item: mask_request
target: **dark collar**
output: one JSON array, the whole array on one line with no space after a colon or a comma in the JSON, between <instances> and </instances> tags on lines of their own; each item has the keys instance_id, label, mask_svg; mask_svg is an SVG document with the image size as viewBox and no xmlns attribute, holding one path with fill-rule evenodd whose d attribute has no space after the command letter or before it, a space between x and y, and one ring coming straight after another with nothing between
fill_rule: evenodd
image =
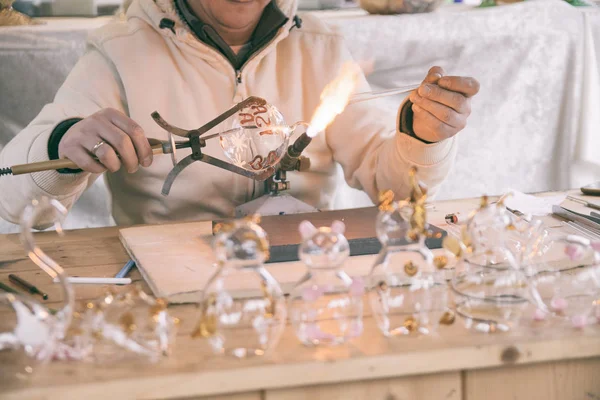
<instances>
[{"instance_id":1,"label":"dark collar","mask_svg":"<svg viewBox=\"0 0 600 400\"><path fill-rule=\"evenodd\" d=\"M236 70L240 69L245 62L254 54L264 47L270 40L274 38L278 31L288 20L288 19L278 7L274 0L271 1L264 10L260 20L250 40L250 51L244 53L237 56L227 44L211 26L200 20L193 12L186 0L174 0L175 7L179 16L199 40L214 48L223 54L229 61Z\"/></svg>"}]
</instances>

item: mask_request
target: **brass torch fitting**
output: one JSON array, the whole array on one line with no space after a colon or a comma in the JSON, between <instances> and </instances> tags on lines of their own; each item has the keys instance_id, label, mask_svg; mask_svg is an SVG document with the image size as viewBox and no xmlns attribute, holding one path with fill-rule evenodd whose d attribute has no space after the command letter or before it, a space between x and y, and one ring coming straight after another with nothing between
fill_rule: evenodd
<instances>
[{"instance_id":1,"label":"brass torch fitting","mask_svg":"<svg viewBox=\"0 0 600 400\"><path fill-rule=\"evenodd\" d=\"M308 159L304 157L301 158L301 154L311 142L312 138L308 136L305 132L295 140L293 144L289 146L286 153L283 157L279 164L279 168L284 171L290 171L302 169L306 169L306 165L310 166Z\"/></svg>"}]
</instances>

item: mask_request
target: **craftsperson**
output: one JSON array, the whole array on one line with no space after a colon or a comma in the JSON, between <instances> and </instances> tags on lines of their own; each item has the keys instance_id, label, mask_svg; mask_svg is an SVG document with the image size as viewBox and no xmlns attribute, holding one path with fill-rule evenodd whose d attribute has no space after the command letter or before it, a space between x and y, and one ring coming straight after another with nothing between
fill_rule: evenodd
<instances>
[{"instance_id":1,"label":"craftsperson","mask_svg":"<svg viewBox=\"0 0 600 400\"><path fill-rule=\"evenodd\" d=\"M262 97L278 108L289 123L301 120L308 121L319 103L320 93L351 57L340 34L314 16L297 17L297 0L134 0L127 13L127 21L108 24L91 34L87 51L73 69L51 103L45 106L36 118L5 147L0 155L0 165L13 165L69 157L81 170L62 170L7 177L0 180L0 217L16 223L29 199L44 195L58 199L69 208L103 172L112 196L112 212L117 224L158 223L175 220L208 220L232 215L235 207L261 195L264 187L260 183L204 163L194 163L179 176L168 197L161 196L161 187L173 164L169 156L153 158L147 138L167 139L167 135L150 117L156 110L169 122L186 129L199 127L250 95ZM340 181L337 166L341 165L344 178L350 186L364 191L375 201L380 190L391 189L399 196L406 196L409 190L408 169L414 165L419 166L419 178L434 192L450 170L456 154L456 134L465 127L471 108L471 99L480 89L474 78L446 76L441 67L432 67L421 85L399 108L397 115L390 115L371 102L357 103L347 107L324 132L316 137L304 153L311 159L310 171L287 174L293 196L320 209L331 208ZM207 142L206 153L218 157L223 154L217 140ZM371 90L362 75L356 93Z\"/></svg>"}]
</instances>

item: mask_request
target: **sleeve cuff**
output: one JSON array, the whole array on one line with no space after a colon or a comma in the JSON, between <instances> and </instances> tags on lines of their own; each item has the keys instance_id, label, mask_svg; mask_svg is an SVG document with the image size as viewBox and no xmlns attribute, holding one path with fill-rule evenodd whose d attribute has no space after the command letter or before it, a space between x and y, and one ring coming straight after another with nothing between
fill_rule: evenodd
<instances>
[{"instance_id":1,"label":"sleeve cuff","mask_svg":"<svg viewBox=\"0 0 600 400\"><path fill-rule=\"evenodd\" d=\"M412 103L407 99L399 109L397 120L397 130L396 141L399 152L403 159L418 165L427 166L433 165L441 162L450 155L455 141L455 137L438 142L427 142L417 137L412 130L412 120L413 116L412 107Z\"/></svg>"},{"instance_id":2,"label":"sleeve cuff","mask_svg":"<svg viewBox=\"0 0 600 400\"><path fill-rule=\"evenodd\" d=\"M412 108L413 103L410 100L406 99L402 106L399 108L397 126L400 131L401 132L420 141L424 143L429 144L434 142L429 142L420 138L414 133L413 126L413 120L414 114Z\"/></svg>"},{"instance_id":3,"label":"sleeve cuff","mask_svg":"<svg viewBox=\"0 0 600 400\"><path fill-rule=\"evenodd\" d=\"M87 180L91 174L87 172L73 173L60 173L54 169L49 171L44 171L31 174L32 179L39 188L51 196L61 196L70 195L80 190L80 187L87 184ZM50 137L53 131L46 131L35 138L30 148L28 155L28 162L49 161L48 146Z\"/></svg>"},{"instance_id":4,"label":"sleeve cuff","mask_svg":"<svg viewBox=\"0 0 600 400\"><path fill-rule=\"evenodd\" d=\"M50 160L54 160L59 159L59 145L61 140L68 130L74 125L82 120L82 118L72 118L64 121L58 124L52 131L48 140L48 155ZM82 172L82 169L70 169L69 168L56 170L61 174L76 173Z\"/></svg>"}]
</instances>

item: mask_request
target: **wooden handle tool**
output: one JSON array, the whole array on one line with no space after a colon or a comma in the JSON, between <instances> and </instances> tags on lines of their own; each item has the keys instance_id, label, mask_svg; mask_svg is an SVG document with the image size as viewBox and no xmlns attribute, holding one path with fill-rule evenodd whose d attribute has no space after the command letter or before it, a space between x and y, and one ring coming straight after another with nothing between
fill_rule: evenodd
<instances>
[{"instance_id":1,"label":"wooden handle tool","mask_svg":"<svg viewBox=\"0 0 600 400\"><path fill-rule=\"evenodd\" d=\"M66 158L64 159L59 159L25 164L15 165L9 168L0 168L0 176L5 175L18 175L44 171L63 169L78 169L79 167L72 161ZM153 154L164 154L168 153L163 142L151 140L150 141Z\"/></svg>"}]
</instances>

